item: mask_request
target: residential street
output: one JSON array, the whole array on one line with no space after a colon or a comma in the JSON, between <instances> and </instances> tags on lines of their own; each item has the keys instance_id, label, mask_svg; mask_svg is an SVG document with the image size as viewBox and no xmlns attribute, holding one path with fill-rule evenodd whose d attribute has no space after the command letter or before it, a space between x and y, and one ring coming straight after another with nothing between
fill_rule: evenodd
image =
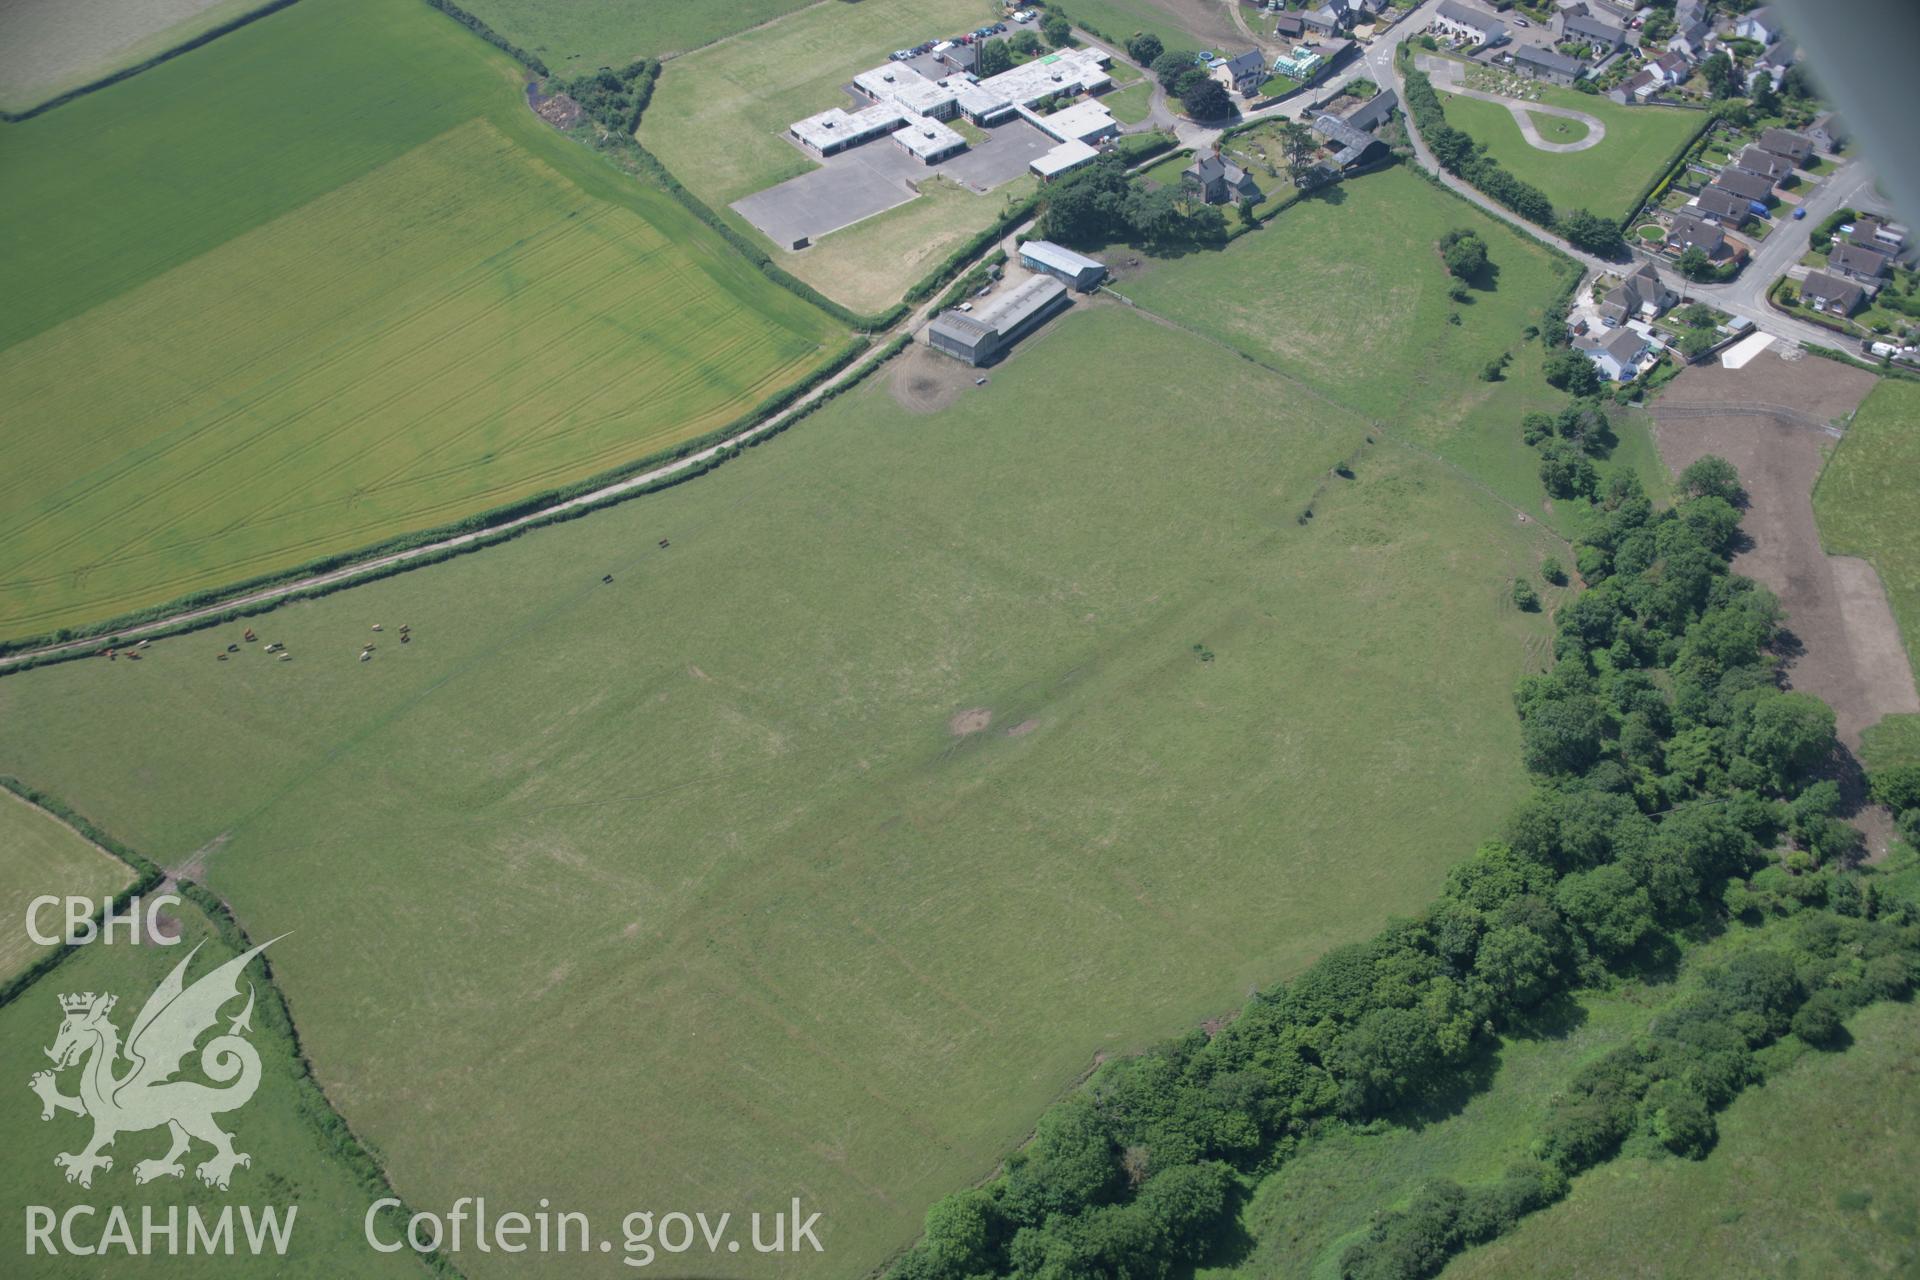
<instances>
[{"instance_id":1,"label":"residential street","mask_svg":"<svg viewBox=\"0 0 1920 1280\"><path fill-rule=\"evenodd\" d=\"M1650 257L1662 277L1676 292L1750 321L1758 330L1791 342L1831 347L1847 341L1842 335L1779 313L1766 302L1769 285L1805 254L1812 228L1836 207L1858 204L1873 185L1873 174L1864 164L1849 159L1806 200L1806 219L1781 218L1770 236L1757 246L1752 260L1737 280L1727 284L1696 284L1680 278L1665 258ZM1383 87L1392 85L1405 101L1405 86L1395 57L1400 44L1424 31L1442 0L1427 0L1375 40L1347 70L1318 89L1265 109L1242 114L1227 127L1268 119L1301 119L1308 115L1310 103L1324 101L1353 79L1366 78ZM1571 256L1586 268L1588 283L1595 274L1621 275L1635 266L1635 258L1614 262L1581 251L1550 232L1526 222L1461 179L1444 171L1408 120L1407 127L1417 162L1451 189L1489 213ZM1171 128L1181 145L1198 151L1216 145L1226 128L1200 125L1176 114L1157 85L1153 91L1150 117L1139 128ZM1081 38L1124 59L1124 53L1082 32Z\"/></svg>"}]
</instances>

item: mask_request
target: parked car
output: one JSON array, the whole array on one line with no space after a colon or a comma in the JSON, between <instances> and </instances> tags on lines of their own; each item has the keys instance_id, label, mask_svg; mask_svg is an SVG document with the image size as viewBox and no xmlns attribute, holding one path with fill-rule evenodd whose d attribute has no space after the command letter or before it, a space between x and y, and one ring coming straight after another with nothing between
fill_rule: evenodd
<instances>
[{"instance_id":1,"label":"parked car","mask_svg":"<svg viewBox=\"0 0 1920 1280\"><path fill-rule=\"evenodd\" d=\"M890 60L901 61L907 60L914 56L912 50L904 49L893 51L889 56Z\"/></svg>"},{"instance_id":2,"label":"parked car","mask_svg":"<svg viewBox=\"0 0 1920 1280\"><path fill-rule=\"evenodd\" d=\"M1515 20L1516 25L1523 28L1530 27L1530 22L1524 18L1516 17Z\"/></svg>"},{"instance_id":3,"label":"parked car","mask_svg":"<svg viewBox=\"0 0 1920 1280\"><path fill-rule=\"evenodd\" d=\"M1796 207L1793 213L1794 220L1803 220L1806 216L1806 209L1803 207Z\"/></svg>"}]
</instances>

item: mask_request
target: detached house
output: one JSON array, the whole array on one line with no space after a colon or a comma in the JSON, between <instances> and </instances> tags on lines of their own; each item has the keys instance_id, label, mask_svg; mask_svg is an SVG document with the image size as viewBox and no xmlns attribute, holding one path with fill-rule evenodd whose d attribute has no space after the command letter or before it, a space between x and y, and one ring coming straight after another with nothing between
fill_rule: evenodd
<instances>
[{"instance_id":1,"label":"detached house","mask_svg":"<svg viewBox=\"0 0 1920 1280\"><path fill-rule=\"evenodd\" d=\"M1786 157L1796 165L1804 165L1813 157L1814 149L1812 141L1803 135L1785 129L1774 127L1764 131L1757 143L1761 149Z\"/></svg>"},{"instance_id":2,"label":"detached house","mask_svg":"<svg viewBox=\"0 0 1920 1280\"><path fill-rule=\"evenodd\" d=\"M1250 49L1233 57L1214 61L1210 67L1210 75L1228 90L1243 97L1253 96L1267 78L1266 63L1258 49Z\"/></svg>"},{"instance_id":3,"label":"detached house","mask_svg":"<svg viewBox=\"0 0 1920 1280\"><path fill-rule=\"evenodd\" d=\"M1769 7L1761 7L1739 17L1735 22L1734 33L1738 37L1754 41L1764 46L1769 46L1778 42L1784 33L1784 29Z\"/></svg>"},{"instance_id":4,"label":"detached house","mask_svg":"<svg viewBox=\"0 0 1920 1280\"><path fill-rule=\"evenodd\" d=\"M1718 259L1727 249L1725 234L1720 226L1687 210L1681 210L1675 214L1668 232L1668 242L1678 251L1698 247L1711 258Z\"/></svg>"},{"instance_id":5,"label":"detached house","mask_svg":"<svg viewBox=\"0 0 1920 1280\"><path fill-rule=\"evenodd\" d=\"M1865 290L1859 285L1819 271L1809 272L1802 285L1802 298L1817 311L1851 317L1865 299Z\"/></svg>"},{"instance_id":6,"label":"detached house","mask_svg":"<svg viewBox=\"0 0 1920 1280\"><path fill-rule=\"evenodd\" d=\"M1662 281L1652 263L1645 262L1626 276L1622 283L1606 294L1597 310L1607 327L1614 327L1644 316L1656 317L1670 308L1677 299Z\"/></svg>"},{"instance_id":7,"label":"detached house","mask_svg":"<svg viewBox=\"0 0 1920 1280\"><path fill-rule=\"evenodd\" d=\"M1229 203L1248 198L1257 200L1263 195L1253 180L1244 170L1222 158L1217 151L1209 151L1196 158L1182 173L1183 184L1195 189L1207 204Z\"/></svg>"},{"instance_id":8,"label":"detached house","mask_svg":"<svg viewBox=\"0 0 1920 1280\"><path fill-rule=\"evenodd\" d=\"M1752 216L1751 202L1716 185L1709 185L1701 190L1691 207L1699 215L1713 220L1723 225L1737 228L1742 225Z\"/></svg>"},{"instance_id":9,"label":"detached house","mask_svg":"<svg viewBox=\"0 0 1920 1280\"><path fill-rule=\"evenodd\" d=\"M1764 178L1771 183L1776 184L1793 175L1795 171L1793 163L1786 158L1750 145L1732 163L1738 170Z\"/></svg>"},{"instance_id":10,"label":"detached house","mask_svg":"<svg viewBox=\"0 0 1920 1280\"><path fill-rule=\"evenodd\" d=\"M1866 282L1876 281L1890 274L1891 257L1875 248L1857 243L1835 240L1829 252L1828 266L1831 271L1851 279Z\"/></svg>"},{"instance_id":11,"label":"detached house","mask_svg":"<svg viewBox=\"0 0 1920 1280\"><path fill-rule=\"evenodd\" d=\"M1640 361L1653 349L1648 337L1632 329L1623 327L1605 331L1604 336L1586 334L1575 337L1572 345L1593 362L1600 375L1611 381L1626 382L1638 377Z\"/></svg>"},{"instance_id":12,"label":"detached house","mask_svg":"<svg viewBox=\"0 0 1920 1280\"><path fill-rule=\"evenodd\" d=\"M1727 191L1764 208L1773 198L1773 182L1767 178L1729 165L1720 172L1711 185Z\"/></svg>"}]
</instances>

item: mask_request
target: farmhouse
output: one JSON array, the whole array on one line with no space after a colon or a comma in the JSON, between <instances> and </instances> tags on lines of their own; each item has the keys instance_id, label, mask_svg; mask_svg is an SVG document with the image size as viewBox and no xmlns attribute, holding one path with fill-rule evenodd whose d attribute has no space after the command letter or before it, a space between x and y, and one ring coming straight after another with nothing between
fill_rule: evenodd
<instances>
[{"instance_id":1,"label":"farmhouse","mask_svg":"<svg viewBox=\"0 0 1920 1280\"><path fill-rule=\"evenodd\" d=\"M1209 151L1198 156L1182 173L1182 183L1197 190L1205 202L1211 204L1224 203L1246 198L1259 199L1262 193L1252 179L1243 169L1223 159L1217 151Z\"/></svg>"},{"instance_id":2,"label":"farmhouse","mask_svg":"<svg viewBox=\"0 0 1920 1280\"><path fill-rule=\"evenodd\" d=\"M1758 142L1759 148L1787 158L1797 165L1803 165L1812 157L1814 148L1811 140L1800 134L1778 127L1765 129Z\"/></svg>"},{"instance_id":3,"label":"farmhouse","mask_svg":"<svg viewBox=\"0 0 1920 1280\"><path fill-rule=\"evenodd\" d=\"M1570 87L1579 79L1583 68L1579 62L1556 51L1528 45L1518 48L1513 55L1513 66L1516 71L1534 78Z\"/></svg>"},{"instance_id":4,"label":"farmhouse","mask_svg":"<svg viewBox=\"0 0 1920 1280\"><path fill-rule=\"evenodd\" d=\"M1810 272L1802 284L1802 298L1816 311L1848 316L1858 309L1867 295L1862 286L1823 272Z\"/></svg>"},{"instance_id":5,"label":"farmhouse","mask_svg":"<svg viewBox=\"0 0 1920 1280\"><path fill-rule=\"evenodd\" d=\"M1024 243L1019 250L1019 261L1030 270L1052 276L1083 292L1096 288L1106 276L1106 267L1098 261L1049 241L1035 240Z\"/></svg>"},{"instance_id":6,"label":"farmhouse","mask_svg":"<svg viewBox=\"0 0 1920 1280\"><path fill-rule=\"evenodd\" d=\"M1727 247L1726 235L1719 225L1688 210L1681 210L1675 214L1668 232L1668 243L1681 251L1695 247L1699 248L1711 258L1718 258Z\"/></svg>"},{"instance_id":7,"label":"farmhouse","mask_svg":"<svg viewBox=\"0 0 1920 1280\"><path fill-rule=\"evenodd\" d=\"M1831 270L1848 278L1861 281L1873 281L1889 275L1891 257L1877 249L1860 244L1835 240L1829 253L1828 265Z\"/></svg>"},{"instance_id":8,"label":"farmhouse","mask_svg":"<svg viewBox=\"0 0 1920 1280\"><path fill-rule=\"evenodd\" d=\"M1030 162L1029 170L1043 182L1049 181L1079 168L1097 158L1099 153L1095 148L1083 142L1067 141L1053 148Z\"/></svg>"},{"instance_id":9,"label":"farmhouse","mask_svg":"<svg viewBox=\"0 0 1920 1280\"><path fill-rule=\"evenodd\" d=\"M1602 376L1612 381L1627 382L1637 377L1641 361L1651 349L1652 344L1647 336L1633 329L1623 327L1606 331L1605 337L1588 334L1575 336L1573 346L1591 360Z\"/></svg>"},{"instance_id":10,"label":"farmhouse","mask_svg":"<svg viewBox=\"0 0 1920 1280\"><path fill-rule=\"evenodd\" d=\"M969 313L952 310L943 313L927 327L929 345L975 366L989 362L1071 302L1064 283L1048 275L1036 275L999 294L978 311Z\"/></svg>"},{"instance_id":11,"label":"farmhouse","mask_svg":"<svg viewBox=\"0 0 1920 1280\"><path fill-rule=\"evenodd\" d=\"M1457 41L1476 48L1501 42L1507 37L1507 29L1504 23L1489 13L1452 0L1443 0L1427 29L1435 35L1451 41Z\"/></svg>"},{"instance_id":12,"label":"farmhouse","mask_svg":"<svg viewBox=\"0 0 1920 1280\"><path fill-rule=\"evenodd\" d=\"M1210 66L1211 76L1231 92L1243 96L1250 96L1257 91L1267 77L1264 59L1259 49L1250 49L1229 59L1216 59Z\"/></svg>"}]
</instances>

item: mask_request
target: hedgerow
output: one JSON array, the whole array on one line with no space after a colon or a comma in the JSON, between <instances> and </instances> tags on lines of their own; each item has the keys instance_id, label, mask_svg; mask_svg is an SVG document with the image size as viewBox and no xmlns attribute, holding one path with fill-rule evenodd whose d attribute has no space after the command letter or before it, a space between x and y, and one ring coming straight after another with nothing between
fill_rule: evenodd
<instances>
[{"instance_id":1,"label":"hedgerow","mask_svg":"<svg viewBox=\"0 0 1920 1280\"><path fill-rule=\"evenodd\" d=\"M1342 1274L1370 1278L1432 1275L1453 1251L1497 1234L1564 1193L1569 1176L1629 1146L1697 1156L1713 1143L1712 1113L1758 1075L1754 1049L1791 1030L1812 1042L1860 1003L1904 994L1920 970L1920 911L1887 901L1822 861L1821 836L1838 791L1817 779L1836 753L1833 712L1817 698L1781 690L1773 652L1782 613L1766 588L1728 572L1738 513L1705 479L1675 506L1659 510L1631 483L1609 488L1577 556L1586 591L1556 614L1553 670L1523 679L1514 695L1534 790L1492 839L1452 870L1442 895L1421 914L1328 954L1293 981L1260 993L1215 1035L1198 1030L1111 1065L1050 1111L992 1182L945 1199L928 1212L924 1239L894 1265L895 1280L952 1280L976 1276L1165 1275L1198 1257L1232 1213L1228 1174L1271 1170L1328 1120L1374 1121L1449 1090L1505 1029L1549 1000L1672 952L1679 933L1736 915L1809 913L1784 949L1754 949L1706 978L1704 992L1577 1077L1543 1123L1532 1158L1482 1188L1435 1182L1348 1251ZM1783 841L1801 844L1782 859L1771 852Z\"/></svg>"}]
</instances>

